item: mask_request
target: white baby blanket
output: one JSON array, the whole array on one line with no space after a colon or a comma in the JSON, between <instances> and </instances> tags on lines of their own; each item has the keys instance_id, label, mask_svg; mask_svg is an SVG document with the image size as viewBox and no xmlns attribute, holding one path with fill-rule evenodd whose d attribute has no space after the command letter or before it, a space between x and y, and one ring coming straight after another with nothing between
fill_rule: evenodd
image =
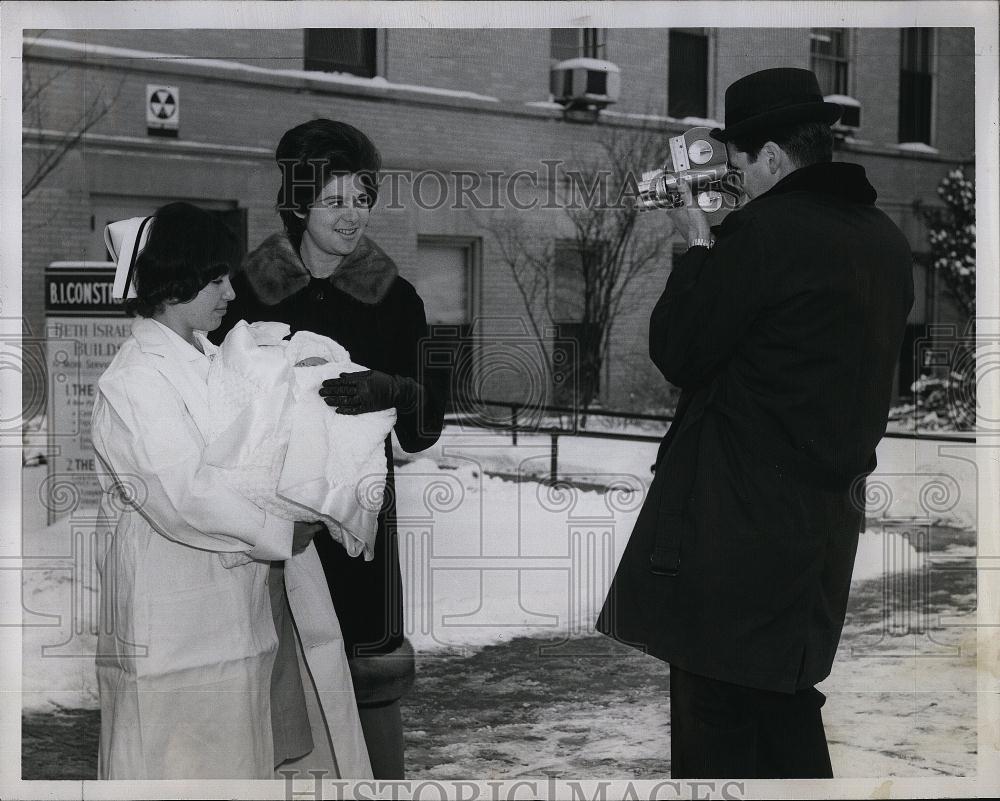
<instances>
[{"instance_id":1,"label":"white baby blanket","mask_svg":"<svg viewBox=\"0 0 1000 801\"><path fill-rule=\"evenodd\" d=\"M285 341L291 329L283 323L240 321L226 336L208 371L209 412L214 423L212 440L205 453L208 463L225 470L234 488L266 510L288 520L321 520L350 554L372 560L379 511L382 504L386 475L384 442L396 420L395 409L351 416L336 414L317 393L323 380L365 368L352 362L347 351L332 339L302 330Z\"/></svg>"}]
</instances>

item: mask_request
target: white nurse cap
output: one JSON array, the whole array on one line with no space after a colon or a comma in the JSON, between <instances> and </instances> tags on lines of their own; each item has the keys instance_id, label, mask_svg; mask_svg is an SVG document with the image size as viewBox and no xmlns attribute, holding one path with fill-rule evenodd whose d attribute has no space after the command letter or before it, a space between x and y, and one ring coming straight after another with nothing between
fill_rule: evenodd
<instances>
[{"instance_id":1,"label":"white nurse cap","mask_svg":"<svg viewBox=\"0 0 1000 801\"><path fill-rule=\"evenodd\" d=\"M134 274L137 257L145 246L150 231L153 217L136 217L111 223L106 226L104 234L105 243L116 265L116 270L112 293L114 299L119 301L136 297Z\"/></svg>"}]
</instances>

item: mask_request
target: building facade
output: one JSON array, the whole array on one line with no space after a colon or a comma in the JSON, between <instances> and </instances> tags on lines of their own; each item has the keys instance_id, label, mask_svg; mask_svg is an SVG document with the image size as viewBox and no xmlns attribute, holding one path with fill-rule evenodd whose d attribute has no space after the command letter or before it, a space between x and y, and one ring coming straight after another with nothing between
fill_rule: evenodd
<instances>
[{"instance_id":1,"label":"building facade","mask_svg":"<svg viewBox=\"0 0 1000 801\"><path fill-rule=\"evenodd\" d=\"M383 190L369 230L425 298L429 320L465 336L483 334L467 388L486 396L554 401L552 360L562 341L575 335L571 312L536 335L489 222L516 212L539 247L557 246L571 233L563 210L529 202L547 197L546 161L597 158L601 134L642 129L667 138L703 121L723 120L725 87L746 73L773 66L812 67L820 77L824 93L850 99L855 118L838 140L836 159L862 163L879 193L879 204L904 231L915 254L916 299L908 343L921 335L929 323L965 323L929 270L923 209L940 205L935 189L946 173L974 158L974 33L972 29L644 29L524 29L50 30L25 36L24 69L32 95L24 116L23 173L27 181L94 108L108 108L23 201L23 309L29 334L45 330L45 269L51 262L106 260L102 229L109 220L146 213L171 200L187 200L222 213L251 248L281 227L274 205L280 178L273 151L283 131L311 118L330 117L354 124L373 138L396 185ZM646 354L647 319L670 269L670 250L630 286L613 328L598 397L604 407L640 411L663 406L666 393ZM570 119L549 95L552 66L576 56L611 62L620 71L620 96L591 119ZM904 354L898 388L905 392L915 370ZM667 225L666 215L642 214L641 230ZM484 210L473 201L493 192L501 201ZM43 388L26 386L26 397L38 397Z\"/></svg>"}]
</instances>

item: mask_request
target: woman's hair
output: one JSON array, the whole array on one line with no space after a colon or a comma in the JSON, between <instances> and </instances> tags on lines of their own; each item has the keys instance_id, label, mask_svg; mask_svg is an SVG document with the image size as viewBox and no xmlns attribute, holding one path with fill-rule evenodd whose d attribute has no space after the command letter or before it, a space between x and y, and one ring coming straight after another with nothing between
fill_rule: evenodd
<instances>
[{"instance_id":1,"label":"woman's hair","mask_svg":"<svg viewBox=\"0 0 1000 801\"><path fill-rule=\"evenodd\" d=\"M294 127L283 135L274 154L282 176L277 199L277 208L293 246L298 250L307 223L294 212L308 214L309 206L321 196L322 190L332 176L357 174L373 203L377 197L381 156L372 141L358 129L346 123L325 119L316 119Z\"/></svg>"},{"instance_id":2,"label":"woman's hair","mask_svg":"<svg viewBox=\"0 0 1000 801\"><path fill-rule=\"evenodd\" d=\"M136 260L134 279L137 297L125 301L125 310L131 316L152 317L168 304L189 302L209 283L239 265L240 251L237 238L219 218L211 213L185 202L174 202L155 211L146 245Z\"/></svg>"}]
</instances>

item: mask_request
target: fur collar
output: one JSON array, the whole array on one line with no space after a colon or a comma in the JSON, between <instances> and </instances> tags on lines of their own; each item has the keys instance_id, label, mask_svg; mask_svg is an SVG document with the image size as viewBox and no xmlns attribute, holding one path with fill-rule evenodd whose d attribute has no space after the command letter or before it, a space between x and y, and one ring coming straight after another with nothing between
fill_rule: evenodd
<instances>
[{"instance_id":1,"label":"fur collar","mask_svg":"<svg viewBox=\"0 0 1000 801\"><path fill-rule=\"evenodd\" d=\"M259 300L266 305L275 305L307 286L311 276L284 232L269 237L245 258L241 269L245 273L251 288ZM385 297L398 275L398 270L392 259L372 240L363 236L354 252L345 258L329 280L333 286L366 304L377 304Z\"/></svg>"}]
</instances>

